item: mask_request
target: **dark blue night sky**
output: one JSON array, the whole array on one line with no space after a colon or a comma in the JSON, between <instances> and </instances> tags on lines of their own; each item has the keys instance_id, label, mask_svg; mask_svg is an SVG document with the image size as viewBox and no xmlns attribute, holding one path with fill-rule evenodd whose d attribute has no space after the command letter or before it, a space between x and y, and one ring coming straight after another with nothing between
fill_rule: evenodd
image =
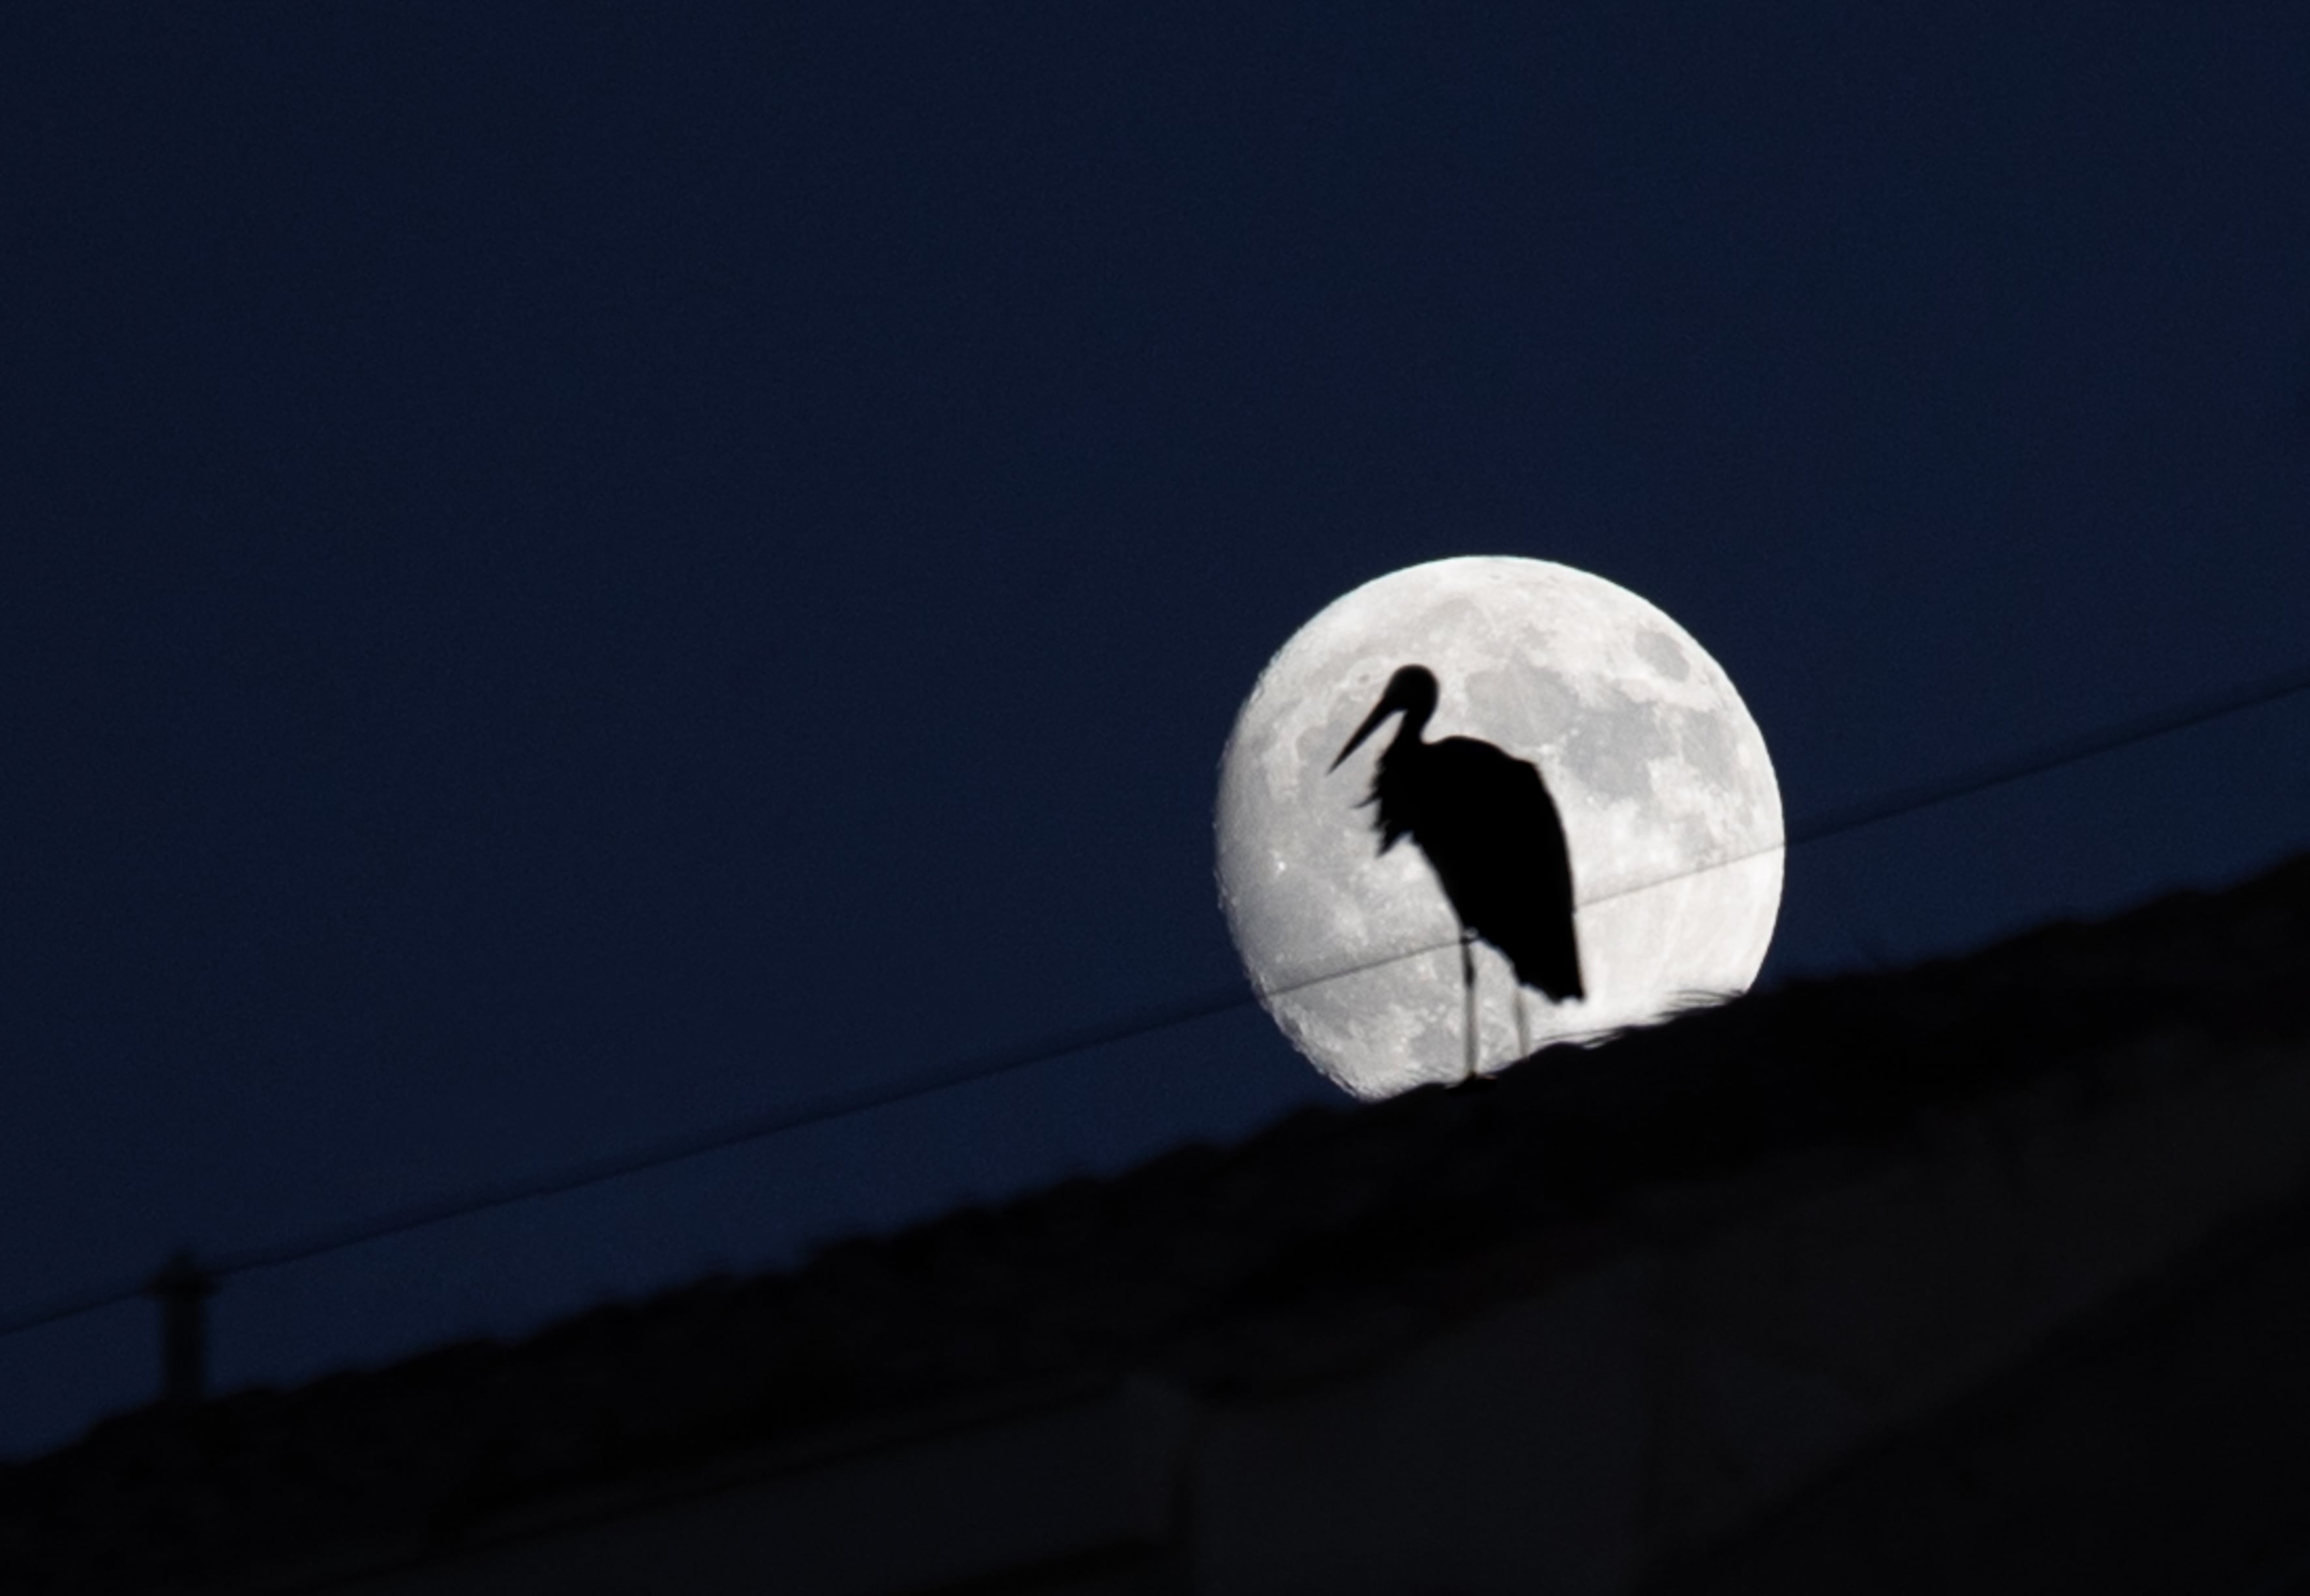
<instances>
[{"instance_id":1,"label":"dark blue night sky","mask_svg":"<svg viewBox=\"0 0 2310 1596\"><path fill-rule=\"evenodd\" d=\"M1565 4L1539 7L256 4L13 7L0 43L0 1314L148 1271L175 1245L224 1250L686 1132L1212 988L1235 972L1211 881L1210 805L1221 740L1264 658L1324 602L1388 568L1455 552L1526 553L1596 570L1669 610L1731 671L1770 742L1793 820L2310 662L2310 8L2280 4ZM236 1280L215 1305L218 1379L285 1381L560 1313L1253 1125L1328 1092L1255 1012L1242 1011L615 1185ZM2297 700L1794 854L1770 979L1966 946L2030 923L2233 878L2310 844L2310 702ZM0 1453L50 1444L152 1389L150 1310L135 1304L0 1341Z\"/></svg>"}]
</instances>

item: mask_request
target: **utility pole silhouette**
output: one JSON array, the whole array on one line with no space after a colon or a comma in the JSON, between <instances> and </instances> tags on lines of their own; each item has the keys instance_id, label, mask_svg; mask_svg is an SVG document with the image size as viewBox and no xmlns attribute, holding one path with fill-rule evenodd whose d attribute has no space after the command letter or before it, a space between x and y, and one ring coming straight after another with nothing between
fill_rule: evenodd
<instances>
[{"instance_id":1,"label":"utility pole silhouette","mask_svg":"<svg viewBox=\"0 0 2310 1596\"><path fill-rule=\"evenodd\" d=\"M195 1404L204 1398L205 1381L205 1302L219 1288L215 1275L201 1268L188 1250L178 1250L152 1279L145 1290L161 1306L161 1401L170 1405Z\"/></svg>"}]
</instances>

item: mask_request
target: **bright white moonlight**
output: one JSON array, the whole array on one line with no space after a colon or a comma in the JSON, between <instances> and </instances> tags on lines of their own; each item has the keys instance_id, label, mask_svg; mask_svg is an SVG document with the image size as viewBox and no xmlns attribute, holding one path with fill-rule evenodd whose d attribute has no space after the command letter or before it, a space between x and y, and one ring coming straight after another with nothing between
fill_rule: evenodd
<instances>
[{"instance_id":1,"label":"bright white moonlight","mask_svg":"<svg viewBox=\"0 0 2310 1596\"><path fill-rule=\"evenodd\" d=\"M1327 769L1400 665L1423 664L1437 676L1442 694L1428 737L1474 736L1537 765L1563 819L1571 856L1586 999L1554 1006L1534 991L1523 994L1533 1044L1590 1037L1745 990L1762 964L1780 902L1784 830L1778 790L1761 734L1724 672L1679 625L1646 601L1603 579L1561 565L1520 558L1461 558L1410 568L1364 585L1319 612L1275 655L1241 710L1223 757L1216 818L1219 884L1229 923L1255 990L1287 1036L1328 1078L1361 1097L1379 1097L1464 1071L1456 920L1432 872L1409 838L1383 858L1363 800L1392 722L1335 772ZM1503 957L1478 945L1481 1050L1487 1069L1515 1057L1514 977Z\"/></svg>"}]
</instances>

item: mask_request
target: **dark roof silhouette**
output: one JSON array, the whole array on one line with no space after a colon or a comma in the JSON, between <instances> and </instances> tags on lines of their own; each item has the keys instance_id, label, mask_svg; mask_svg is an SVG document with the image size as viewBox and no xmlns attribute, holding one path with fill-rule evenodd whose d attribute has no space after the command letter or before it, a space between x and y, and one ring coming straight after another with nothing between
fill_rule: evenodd
<instances>
[{"instance_id":1,"label":"dark roof silhouette","mask_svg":"<svg viewBox=\"0 0 2310 1596\"><path fill-rule=\"evenodd\" d=\"M1555 1048L1483 1086L1297 1114L1235 1147L1181 1149L1113 1179L1072 1181L999 1208L966 1210L890 1236L838 1244L787 1275L708 1279L647 1301L593 1310L517 1344L456 1344L388 1367L120 1416L51 1456L0 1469L0 1590L31 1592L182 1580L413 1533L438 1536L529 1501L639 1478L781 1436L1144 1368L1205 1392L1271 1388L1350 1370L1632 1244L1616 1217L1632 1194L1812 1149L1897 1142L1981 1097L2022 1080L2059 1080L2086 1107L2125 1065L2118 1044L2171 1030L2231 1048L2310 1035L2310 856L2225 891L2175 895L2097 924L2053 924L1966 957L1787 986L1589 1049Z\"/></svg>"},{"instance_id":2,"label":"dark roof silhouette","mask_svg":"<svg viewBox=\"0 0 2310 1596\"><path fill-rule=\"evenodd\" d=\"M1737 1533L1665 1566L1642 1586L1646 1596L1719 1596L1768 1591L1778 1596L2040 1596L2048 1591L2244 1592L2251 1596L2300 1596L2310 1588L2301 1535L2310 1399L2310 1190L2230 1223L2162 1275L2104 1304L2010 1368L1922 1423L1902 1428Z\"/></svg>"}]
</instances>

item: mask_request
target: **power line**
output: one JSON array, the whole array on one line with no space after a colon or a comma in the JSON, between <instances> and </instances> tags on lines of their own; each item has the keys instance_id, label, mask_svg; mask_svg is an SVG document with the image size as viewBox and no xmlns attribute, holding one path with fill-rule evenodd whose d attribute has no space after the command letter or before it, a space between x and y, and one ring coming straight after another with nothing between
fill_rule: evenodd
<instances>
[{"instance_id":1,"label":"power line","mask_svg":"<svg viewBox=\"0 0 2310 1596\"><path fill-rule=\"evenodd\" d=\"M2310 665L2244 684L2187 706L2136 718L2054 743L2035 752L1984 765L1941 781L1919 784L1828 811L1790 832L1787 846L1802 846L2025 779L2310 690Z\"/></svg>"},{"instance_id":2,"label":"power line","mask_svg":"<svg viewBox=\"0 0 2310 1596\"><path fill-rule=\"evenodd\" d=\"M464 1193L314 1231L283 1242L226 1253L203 1266L215 1279L287 1265L515 1203L551 1197L930 1095L1177 1027L1250 1004L1449 949L1457 938L1391 954L1260 992L1237 984L1121 1017L968 1057L923 1077L807 1099L716 1130L679 1137L641 1151L585 1161L546 1175L492 1184ZM2027 754L1828 811L1787 831L1785 841L1583 900L1584 908L1912 814L2310 690L2310 666L2250 682L2193 704L2096 730ZM0 1320L0 1339L148 1296L150 1280L82 1293Z\"/></svg>"},{"instance_id":3,"label":"power line","mask_svg":"<svg viewBox=\"0 0 2310 1596\"><path fill-rule=\"evenodd\" d=\"M541 1176L508 1181L317 1231L272 1245L236 1250L204 1262L203 1271L214 1279L282 1266L524 1201L541 1199L641 1173L795 1130L847 1117L1182 1025L1254 1002L1260 995L1241 985L1231 985L1104 1023L1081 1027L964 1060L925 1077L808 1099L720 1129L674 1139L647 1150L586 1161ZM0 1320L0 1339L151 1295L151 1280L142 1280L84 1293ZM1384 956L1270 991L1273 996L1366 972L1432 950L1422 949Z\"/></svg>"},{"instance_id":4,"label":"power line","mask_svg":"<svg viewBox=\"0 0 2310 1596\"><path fill-rule=\"evenodd\" d=\"M720 1129L673 1139L648 1150L584 1162L547 1175L500 1183L473 1192L324 1230L282 1244L225 1253L207 1265L219 1277L296 1263L311 1257L515 1202L555 1195L725 1149L789 1131L837 1120L1190 1023L1255 1002L1259 994L1240 984L1232 984L1105 1022L1081 1027L964 1059L924 1077L807 1099ZM1277 995L1385 967L1429 950L1388 955L1272 990Z\"/></svg>"},{"instance_id":5,"label":"power line","mask_svg":"<svg viewBox=\"0 0 2310 1596\"><path fill-rule=\"evenodd\" d=\"M1916 784L1831 810L1787 830L1784 841L1712 861L1699 866L1583 899L1578 906L1588 907L1850 832L2027 779L2234 714L2271 704L2310 690L2310 666L2252 681L2191 705L2128 721L2048 745L2031 753L1985 764L1937 781Z\"/></svg>"},{"instance_id":6,"label":"power line","mask_svg":"<svg viewBox=\"0 0 2310 1596\"><path fill-rule=\"evenodd\" d=\"M460 1197L425 1203L277 1245L226 1253L209 1266L221 1276L277 1267L492 1208L561 1193L706 1155L789 1131L864 1113L1218 1013L1247 1000L1247 994L1231 989L1182 1002L1103 1025L1083 1027L1038 1041L969 1057L925 1077L808 1099L713 1131L676 1138L647 1151L587 1161L543 1176L499 1183Z\"/></svg>"},{"instance_id":7,"label":"power line","mask_svg":"<svg viewBox=\"0 0 2310 1596\"><path fill-rule=\"evenodd\" d=\"M147 1282L141 1281L131 1285L100 1289L61 1299L41 1307L27 1310L0 1321L0 1339L136 1299L146 1293Z\"/></svg>"}]
</instances>

